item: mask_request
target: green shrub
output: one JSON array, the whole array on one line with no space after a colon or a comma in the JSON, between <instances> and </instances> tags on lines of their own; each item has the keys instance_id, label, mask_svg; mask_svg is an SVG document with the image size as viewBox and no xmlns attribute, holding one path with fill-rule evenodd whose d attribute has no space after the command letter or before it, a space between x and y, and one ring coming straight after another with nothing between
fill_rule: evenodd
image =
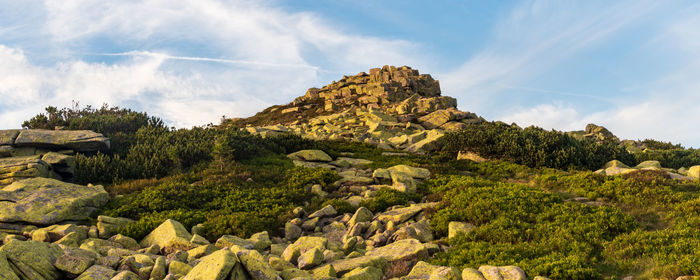
<instances>
[{"instance_id":1,"label":"green shrub","mask_svg":"<svg viewBox=\"0 0 700 280\"><path fill-rule=\"evenodd\" d=\"M368 208L371 211L375 213L383 211L392 206L399 205L408 205L409 201L420 202L420 195L415 193L406 193L398 191L393 189L387 188L380 188L371 199L365 200L360 203L360 206Z\"/></svg>"},{"instance_id":2,"label":"green shrub","mask_svg":"<svg viewBox=\"0 0 700 280\"><path fill-rule=\"evenodd\" d=\"M465 129L447 134L440 141L441 151L453 158L461 151L471 151L488 158L508 160L520 164L532 167L548 167L562 169L576 168L597 169L604 165L608 160L617 159L629 164L636 163L634 157L615 142L606 142L600 143L587 139L579 140L567 134L555 131L548 131L535 127L521 128L500 123L492 122L468 125Z\"/></svg>"}]
</instances>

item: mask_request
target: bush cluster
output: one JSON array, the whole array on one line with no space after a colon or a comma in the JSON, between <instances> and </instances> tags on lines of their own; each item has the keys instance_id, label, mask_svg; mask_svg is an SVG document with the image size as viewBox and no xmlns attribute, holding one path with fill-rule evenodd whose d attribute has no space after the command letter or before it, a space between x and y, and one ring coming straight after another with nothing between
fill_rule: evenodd
<instances>
[{"instance_id":1,"label":"bush cluster","mask_svg":"<svg viewBox=\"0 0 700 280\"><path fill-rule=\"evenodd\" d=\"M442 152L454 158L461 151L470 151L491 159L503 159L531 167L546 167L562 169L577 168L585 168L591 170L596 170L612 159L617 159L628 164L636 164L635 158L622 147L611 141L599 143L588 139L579 140L569 135L556 131L549 131L535 127L530 127L523 129L516 126L497 122L487 122L479 124L472 124L457 132L448 133L440 142Z\"/></svg>"}]
</instances>

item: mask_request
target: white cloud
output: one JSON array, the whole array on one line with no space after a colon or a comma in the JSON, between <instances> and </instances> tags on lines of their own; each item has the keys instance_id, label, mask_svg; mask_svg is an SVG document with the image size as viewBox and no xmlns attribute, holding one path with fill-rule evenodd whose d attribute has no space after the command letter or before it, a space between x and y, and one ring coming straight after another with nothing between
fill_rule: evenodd
<instances>
[{"instance_id":1,"label":"white cloud","mask_svg":"<svg viewBox=\"0 0 700 280\"><path fill-rule=\"evenodd\" d=\"M1 128L18 127L22 120L42 111L45 106L69 106L74 99L84 105L99 105L105 102L116 105L133 107L164 118L179 127L216 123L222 115L237 117L251 115L269 105L289 102L310 87L319 86L350 71L365 70L376 64L420 64L413 56L419 47L409 42L357 35L334 27L331 23L312 13L292 13L273 6L274 2L235 0L168 1L164 0L135 1L45 0L42 9L32 9L30 18L34 20L31 24L18 20L0 28L3 35L21 40L7 42L0 39L0 74L7 73L0 80L0 97L11 97L10 101L0 103ZM2 5L8 9L21 10L21 5ZM0 9L0 15L13 13Z\"/></svg>"},{"instance_id":2,"label":"white cloud","mask_svg":"<svg viewBox=\"0 0 700 280\"><path fill-rule=\"evenodd\" d=\"M509 123L515 123L522 127L524 127L533 125L547 129L554 129L571 131L574 130L581 130L585 127L586 123L581 120L581 116L575 108L569 105L557 104L543 104L533 107L519 110L499 116L497 119Z\"/></svg>"}]
</instances>

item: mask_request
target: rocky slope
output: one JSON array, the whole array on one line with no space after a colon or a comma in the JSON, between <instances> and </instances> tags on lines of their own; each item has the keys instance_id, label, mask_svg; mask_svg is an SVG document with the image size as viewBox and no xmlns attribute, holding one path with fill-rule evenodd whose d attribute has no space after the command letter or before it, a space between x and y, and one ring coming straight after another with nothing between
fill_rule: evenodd
<instances>
[{"instance_id":1,"label":"rocky slope","mask_svg":"<svg viewBox=\"0 0 700 280\"><path fill-rule=\"evenodd\" d=\"M47 227L26 226L12 234L5 234L0 252L0 274L6 279L283 279L387 279L396 277L403 279L527 279L525 273L516 266L467 268L462 270L456 268L431 265L425 262L430 255L448 248L434 238L425 212L435 207L436 203L414 203L408 206L396 206L375 214L362 206L353 213L341 215L330 205L309 214L301 207L294 210L292 219L286 223L283 236L272 236L266 232L255 233L247 239L226 235L211 243L200 235L200 224L188 230L177 221L167 220L140 241L115 233L119 227L135 222L129 219L99 216L96 225L83 225L50 218L70 216L54 214L62 209L82 209L77 207L94 207L97 200L102 202L107 198L105 194L71 206L59 206L34 220L21 218L37 225L51 225ZM401 165L385 169L367 169L371 161L349 157L332 158L321 150L303 150L287 155L296 165L333 169L343 177L338 183L348 195L346 200L356 205L375 190L381 188L391 188L406 192L413 192L418 182L432 176L427 169ZM29 193L38 191L20 191L31 186L52 183L56 180L39 178L19 181L3 189L7 197L11 197L12 192ZM474 228L470 223L452 222L449 226L449 237L453 238ZM327 195L320 187L312 186L311 190L319 196ZM23 213L3 211L3 215L15 217ZM79 186L65 183L74 188Z\"/></svg>"}]
</instances>

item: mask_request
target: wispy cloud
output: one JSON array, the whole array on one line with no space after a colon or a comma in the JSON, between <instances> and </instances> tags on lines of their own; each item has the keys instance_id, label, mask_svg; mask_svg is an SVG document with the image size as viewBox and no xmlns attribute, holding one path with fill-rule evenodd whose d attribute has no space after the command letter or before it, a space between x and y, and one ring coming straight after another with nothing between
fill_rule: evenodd
<instances>
[{"instance_id":1,"label":"wispy cloud","mask_svg":"<svg viewBox=\"0 0 700 280\"><path fill-rule=\"evenodd\" d=\"M0 103L0 128L15 127L47 106L68 106L72 100L98 105L104 102L138 109L163 117L173 125L181 127L217 122L221 116L248 116L271 104L285 103L304 93L307 88L322 85L343 74L373 67L378 63L418 65L417 46L407 41L360 35L334 27L332 23L314 13L285 11L269 1L218 0L184 1L156 0L134 1L45 0L32 3L42 7L27 8L29 3L9 3L0 6L0 15L26 14L7 22L0 19L0 31L5 35L0 40L0 85L0 98L10 101Z\"/></svg>"}]
</instances>

